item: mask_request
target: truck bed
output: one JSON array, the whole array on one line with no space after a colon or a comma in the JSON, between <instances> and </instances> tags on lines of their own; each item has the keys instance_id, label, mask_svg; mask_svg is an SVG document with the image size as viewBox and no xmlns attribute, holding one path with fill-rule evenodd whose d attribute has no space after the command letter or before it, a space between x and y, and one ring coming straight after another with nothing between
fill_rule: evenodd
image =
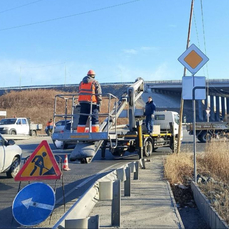
<instances>
[{"instance_id":1,"label":"truck bed","mask_svg":"<svg viewBox=\"0 0 229 229\"><path fill-rule=\"evenodd\" d=\"M227 122L196 122L196 130L229 130L229 123ZM186 124L186 127L187 131L192 131L193 129L193 124Z\"/></svg>"}]
</instances>

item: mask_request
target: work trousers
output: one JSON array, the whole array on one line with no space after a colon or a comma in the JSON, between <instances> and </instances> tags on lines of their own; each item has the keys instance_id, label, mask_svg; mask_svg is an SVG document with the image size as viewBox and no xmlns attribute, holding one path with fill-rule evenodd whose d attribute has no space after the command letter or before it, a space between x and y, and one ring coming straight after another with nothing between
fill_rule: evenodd
<instances>
[{"instance_id":1,"label":"work trousers","mask_svg":"<svg viewBox=\"0 0 229 229\"><path fill-rule=\"evenodd\" d=\"M80 113L79 122L77 127L77 131L78 133L87 132L86 128L87 122L88 121L89 121L89 117L90 113L91 105L90 103L80 103ZM99 132L99 119L98 115L99 111L98 110L98 106L94 104L92 106L92 117L91 115L92 122L92 126L91 128L92 132ZM89 126L89 122L88 123L88 128Z\"/></svg>"},{"instance_id":2,"label":"work trousers","mask_svg":"<svg viewBox=\"0 0 229 229\"><path fill-rule=\"evenodd\" d=\"M152 115L146 115L146 125L147 131L148 133L152 133L153 131L153 127L154 121L152 117L150 116Z\"/></svg>"}]
</instances>

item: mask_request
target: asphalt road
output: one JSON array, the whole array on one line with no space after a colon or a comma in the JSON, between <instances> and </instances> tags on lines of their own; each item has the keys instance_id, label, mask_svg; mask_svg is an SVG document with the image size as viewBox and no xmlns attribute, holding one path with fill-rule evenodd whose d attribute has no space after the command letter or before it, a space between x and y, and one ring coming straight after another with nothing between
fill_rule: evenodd
<instances>
[{"instance_id":1,"label":"asphalt road","mask_svg":"<svg viewBox=\"0 0 229 229\"><path fill-rule=\"evenodd\" d=\"M63 172L63 179L57 181L51 180L45 181L41 181L50 185L56 192L56 206L57 208L65 203L66 203L66 209L68 209L77 198L82 195L91 184L100 177L115 168L120 167L130 161L138 159L137 155L130 157L124 157L121 159L115 159L112 155L108 153L105 160L100 160L100 156L99 151L92 163L86 164L79 164L75 162L68 162L69 166L71 170ZM17 194L20 184L20 190L29 183L25 181L21 182L16 182L12 179L7 178L5 174L0 174L0 228L16 228L21 226L13 219L12 212L12 204L14 199ZM47 140L55 156L59 156L64 160L65 155L71 154L71 149L64 150L60 149L56 149L52 142L50 137L38 137L25 140L19 140L15 142L22 148L23 152L23 159L31 155L38 146L43 140ZM59 207L62 215L64 212L63 207Z\"/></svg>"},{"instance_id":2,"label":"asphalt road","mask_svg":"<svg viewBox=\"0 0 229 229\"><path fill-rule=\"evenodd\" d=\"M69 162L70 171L64 171L62 179L57 181L52 180L42 181L50 185L56 192L56 198L57 218L64 213L64 209L63 205L65 202L65 211L69 208L77 198L79 198L94 181L113 169L120 167L130 161L137 160L138 156L129 156L121 158L115 158L109 153L106 154L106 160L101 160L99 151L92 162L92 163L86 164L79 164L75 162ZM0 174L0 228L19 228L21 227L14 219L12 215L12 204L17 192L29 183L25 181L21 182L16 182L12 179L7 178L5 174ZM23 149L23 159L31 155L42 140L47 140L55 156L59 156L64 160L65 155L71 153L71 149L64 150L55 148L50 137L37 137L26 140L19 140L15 142ZM193 148L193 137L188 135L186 131L184 130L183 142L180 150L192 152ZM157 150L153 155L167 154L171 152L169 148L162 148ZM204 150L205 144L201 143L197 143L197 152L200 152ZM55 215L52 219L55 220Z\"/></svg>"}]
</instances>

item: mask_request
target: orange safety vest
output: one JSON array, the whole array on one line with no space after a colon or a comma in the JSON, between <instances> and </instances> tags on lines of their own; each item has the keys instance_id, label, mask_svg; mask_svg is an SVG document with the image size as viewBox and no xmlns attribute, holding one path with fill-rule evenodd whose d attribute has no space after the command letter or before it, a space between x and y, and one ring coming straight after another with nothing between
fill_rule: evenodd
<instances>
[{"instance_id":1,"label":"orange safety vest","mask_svg":"<svg viewBox=\"0 0 229 229\"><path fill-rule=\"evenodd\" d=\"M95 94L95 85L93 81L92 82L86 83L81 82L79 86L79 96L78 101L81 102L90 102L95 103L99 102L97 100L97 96Z\"/></svg>"},{"instance_id":2,"label":"orange safety vest","mask_svg":"<svg viewBox=\"0 0 229 229\"><path fill-rule=\"evenodd\" d=\"M47 124L47 126L53 126L53 122L48 121Z\"/></svg>"}]
</instances>

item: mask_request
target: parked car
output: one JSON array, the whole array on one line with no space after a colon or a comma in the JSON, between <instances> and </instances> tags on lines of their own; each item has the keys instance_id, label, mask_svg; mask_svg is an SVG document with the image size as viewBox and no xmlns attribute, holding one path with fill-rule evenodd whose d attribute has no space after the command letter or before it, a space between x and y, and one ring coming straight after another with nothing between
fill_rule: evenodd
<instances>
[{"instance_id":1,"label":"parked car","mask_svg":"<svg viewBox=\"0 0 229 229\"><path fill-rule=\"evenodd\" d=\"M60 126L57 130L56 132L54 129L54 134L56 133L60 133L69 132L71 128L71 121L68 120L66 123L66 126L64 122L64 127L62 128L61 124ZM70 146L65 142L63 141L53 140L53 142L56 148L59 148L66 149ZM61 122L63 121L58 121Z\"/></svg>"},{"instance_id":2,"label":"parked car","mask_svg":"<svg viewBox=\"0 0 229 229\"><path fill-rule=\"evenodd\" d=\"M54 132L57 133L58 133L64 130L67 125L67 124L71 122L70 120L62 120L57 122L56 121L54 128Z\"/></svg>"},{"instance_id":3,"label":"parked car","mask_svg":"<svg viewBox=\"0 0 229 229\"><path fill-rule=\"evenodd\" d=\"M20 169L21 158L22 156L22 152L21 148L17 145L15 144L14 140L7 140L3 138L1 134L0 135L0 173L6 173L7 177L11 178L16 176Z\"/></svg>"}]
</instances>

